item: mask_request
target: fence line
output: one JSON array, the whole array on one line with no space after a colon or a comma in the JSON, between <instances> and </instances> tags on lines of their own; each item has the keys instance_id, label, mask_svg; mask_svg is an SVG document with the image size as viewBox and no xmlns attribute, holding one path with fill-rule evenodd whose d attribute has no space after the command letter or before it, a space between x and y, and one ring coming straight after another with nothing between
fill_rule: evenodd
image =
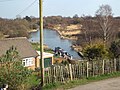
<instances>
[{"instance_id":1,"label":"fence line","mask_svg":"<svg viewBox=\"0 0 120 90\"><path fill-rule=\"evenodd\" d=\"M77 61L79 62L75 64L61 65L54 65L45 69L45 84L48 84L58 82L64 83L67 82L74 80L76 80L89 77L94 76L92 77L104 74L112 73L118 71L120 71L120 59L112 59L110 60L101 60L85 61Z\"/></svg>"}]
</instances>

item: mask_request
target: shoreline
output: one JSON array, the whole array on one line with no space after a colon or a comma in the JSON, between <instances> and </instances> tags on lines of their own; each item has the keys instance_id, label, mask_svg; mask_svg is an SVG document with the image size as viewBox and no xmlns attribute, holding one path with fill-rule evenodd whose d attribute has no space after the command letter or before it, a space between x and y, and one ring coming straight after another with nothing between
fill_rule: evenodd
<instances>
[{"instance_id":1,"label":"shoreline","mask_svg":"<svg viewBox=\"0 0 120 90\"><path fill-rule=\"evenodd\" d=\"M72 41L73 42L75 41L71 39L66 38L62 38L64 39L68 40L67 39L69 40L71 44L70 45L69 49L76 52L76 53L74 53L78 55L76 55L78 58L79 55L77 53L78 53L75 49L74 51L72 47L73 45ZM51 31L49 30L54 31L56 32L53 32L58 34L56 34L62 41L61 36L61 35L59 31L51 28L44 28L44 30L46 30ZM39 33L38 31L37 33ZM48 35L49 35L49 34L48 33ZM48 47L49 47L49 46L48 45ZM65 48L66 48L66 47L65 46ZM74 55L74 54L73 53L73 55Z\"/></svg>"},{"instance_id":2,"label":"shoreline","mask_svg":"<svg viewBox=\"0 0 120 90\"><path fill-rule=\"evenodd\" d=\"M45 29L49 29L57 32L59 35L61 39L65 39L73 41L77 39L73 38L63 36L61 32L60 31L53 28L43 28ZM81 50L80 46L77 46L73 44L71 45L71 49L75 50L78 54L79 50ZM33 33L38 31L40 29L33 29L32 31L31 29L29 33Z\"/></svg>"},{"instance_id":3,"label":"shoreline","mask_svg":"<svg viewBox=\"0 0 120 90\"><path fill-rule=\"evenodd\" d=\"M72 38L63 36L61 32L59 32L61 31L53 28L44 28L47 29L54 30L55 31L59 34L61 39L65 39L69 40L73 41L71 40L76 40L76 38Z\"/></svg>"},{"instance_id":4,"label":"shoreline","mask_svg":"<svg viewBox=\"0 0 120 90\"><path fill-rule=\"evenodd\" d=\"M31 30L27 32L29 33L33 33L38 31L40 29L31 29Z\"/></svg>"},{"instance_id":5,"label":"shoreline","mask_svg":"<svg viewBox=\"0 0 120 90\"><path fill-rule=\"evenodd\" d=\"M60 31L52 28L46 28L44 29L48 29L56 31L59 35L61 39L65 39L73 41L77 39L73 39L72 37L72 39L68 37L63 36ZM77 46L73 44L71 45L71 49L72 49L78 53L79 53L79 49L81 51L82 48L79 46ZM79 54L79 56L80 56L80 55Z\"/></svg>"}]
</instances>

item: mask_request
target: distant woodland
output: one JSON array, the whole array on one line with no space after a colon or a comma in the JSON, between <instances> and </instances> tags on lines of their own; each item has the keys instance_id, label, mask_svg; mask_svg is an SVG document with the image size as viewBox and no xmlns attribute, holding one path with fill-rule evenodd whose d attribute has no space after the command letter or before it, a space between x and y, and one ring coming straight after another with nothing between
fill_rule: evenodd
<instances>
[{"instance_id":1,"label":"distant woodland","mask_svg":"<svg viewBox=\"0 0 120 90\"><path fill-rule=\"evenodd\" d=\"M78 15L77 14L72 17L53 16L44 17L44 28L49 28L51 29L56 25L68 26L72 24L74 25L78 25L78 24L82 25L81 33L76 35L77 38L78 36L78 40L76 42L77 45L82 44L85 42L86 42L90 43L89 42L96 39L96 38L100 38L104 36L103 35L101 29L100 31L101 27L98 22L97 17L88 16L78 17ZM0 18L0 36L2 39L3 35L9 35L9 37L20 37L22 36L29 37L29 32L34 29L37 29L39 26L39 19L34 17L29 17L27 16L25 17L21 19L22 18L12 19L8 19ZM108 17L113 19L110 20L112 20L111 23L112 21L112 26L109 26L111 30L110 33L108 32L111 36L112 38L113 36L113 32L115 36L119 38L120 36L120 32L119 34L120 28L120 17ZM64 27L63 29L65 30Z\"/></svg>"},{"instance_id":2,"label":"distant woodland","mask_svg":"<svg viewBox=\"0 0 120 90\"><path fill-rule=\"evenodd\" d=\"M4 35L7 35L9 37L29 37L29 32L34 29L37 29L38 27L37 23L36 22L36 18L31 18L27 16L26 17L22 19L20 18L12 19L8 19L0 18L0 38L3 38Z\"/></svg>"},{"instance_id":3,"label":"distant woodland","mask_svg":"<svg viewBox=\"0 0 120 90\"><path fill-rule=\"evenodd\" d=\"M78 39L76 43L77 44L79 45L80 44L83 42L89 42L96 39L96 38L100 38L104 36L103 35L102 33L103 33L101 29L102 27L98 24L100 24L98 18L96 17L88 16L78 17L77 13L76 15L75 15L72 17L68 17L56 16L44 17L44 28L52 28L57 24L61 24L59 25L65 26L73 24L75 25L78 24L82 25L81 33L75 36L79 37L78 38ZM109 33L109 37L111 34L112 40L113 38L113 33L116 37L120 37L120 32L119 34L120 28L120 17L109 17L111 21L109 22L112 23L107 28L111 29L112 30L106 33Z\"/></svg>"}]
</instances>

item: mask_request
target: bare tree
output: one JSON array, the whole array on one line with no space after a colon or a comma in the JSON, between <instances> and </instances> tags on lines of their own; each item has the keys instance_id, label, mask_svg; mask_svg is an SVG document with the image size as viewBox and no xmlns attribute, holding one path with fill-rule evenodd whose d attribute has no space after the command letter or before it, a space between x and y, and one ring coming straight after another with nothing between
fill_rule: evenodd
<instances>
[{"instance_id":1,"label":"bare tree","mask_svg":"<svg viewBox=\"0 0 120 90\"><path fill-rule=\"evenodd\" d=\"M110 43L112 39L113 41L113 36L115 35L115 31L113 27L114 27L113 24L114 23L113 18L112 8L108 5L101 5L97 11L96 12L97 24L98 22L99 28L100 28L99 33L102 34L102 37L105 45L109 43L109 41Z\"/></svg>"},{"instance_id":2,"label":"bare tree","mask_svg":"<svg viewBox=\"0 0 120 90\"><path fill-rule=\"evenodd\" d=\"M98 33L97 31L98 27L97 28L96 18L91 16L85 16L81 17L82 31L82 33L84 37L83 38L86 43L86 44L90 44L96 39L100 37L99 31Z\"/></svg>"},{"instance_id":3,"label":"bare tree","mask_svg":"<svg viewBox=\"0 0 120 90\"><path fill-rule=\"evenodd\" d=\"M83 31L82 31L84 35L84 38L86 43L90 44L91 41L90 29L91 29L92 19L91 16L85 16L84 14L83 17L80 18L82 19L82 24L83 26L82 26L82 29ZM89 17L90 17L90 18ZM89 18L89 19L88 19Z\"/></svg>"}]
</instances>

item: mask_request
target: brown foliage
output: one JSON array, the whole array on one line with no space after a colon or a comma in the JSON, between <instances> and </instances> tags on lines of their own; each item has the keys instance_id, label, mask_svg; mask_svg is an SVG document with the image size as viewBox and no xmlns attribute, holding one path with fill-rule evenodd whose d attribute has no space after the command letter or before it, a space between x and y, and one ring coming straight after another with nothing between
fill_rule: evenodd
<instances>
[{"instance_id":1,"label":"brown foliage","mask_svg":"<svg viewBox=\"0 0 120 90\"><path fill-rule=\"evenodd\" d=\"M34 25L36 24L36 19L32 18L34 19L31 19L31 22L25 19L26 18L22 19L13 19L15 20L11 19L6 19L0 18L0 32L5 35L9 35L9 37L29 37L28 33L30 29L35 29L38 27Z\"/></svg>"}]
</instances>

